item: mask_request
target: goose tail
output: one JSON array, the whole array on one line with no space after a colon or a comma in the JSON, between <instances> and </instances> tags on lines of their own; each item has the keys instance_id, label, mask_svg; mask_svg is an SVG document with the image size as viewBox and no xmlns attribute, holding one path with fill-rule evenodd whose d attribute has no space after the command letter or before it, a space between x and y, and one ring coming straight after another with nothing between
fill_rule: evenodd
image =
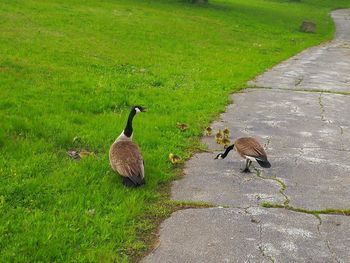
<instances>
[{"instance_id":1,"label":"goose tail","mask_svg":"<svg viewBox=\"0 0 350 263\"><path fill-rule=\"evenodd\" d=\"M271 166L270 162L267 160L262 160L256 159L256 160L261 167L266 168L270 168Z\"/></svg>"},{"instance_id":2,"label":"goose tail","mask_svg":"<svg viewBox=\"0 0 350 263\"><path fill-rule=\"evenodd\" d=\"M144 178L135 177L129 178L131 177L123 177L123 184L128 187L138 187L145 184L145 182Z\"/></svg>"}]
</instances>

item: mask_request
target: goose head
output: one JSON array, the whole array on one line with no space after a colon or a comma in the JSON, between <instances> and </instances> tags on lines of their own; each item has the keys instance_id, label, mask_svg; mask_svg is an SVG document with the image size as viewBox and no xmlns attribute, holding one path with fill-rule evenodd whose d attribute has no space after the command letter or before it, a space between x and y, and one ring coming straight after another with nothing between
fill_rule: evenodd
<instances>
[{"instance_id":1,"label":"goose head","mask_svg":"<svg viewBox=\"0 0 350 263\"><path fill-rule=\"evenodd\" d=\"M234 149L234 144L233 144L229 146L228 146L225 151L224 153L220 153L213 159L225 159L230 151L233 149Z\"/></svg>"},{"instance_id":2,"label":"goose head","mask_svg":"<svg viewBox=\"0 0 350 263\"><path fill-rule=\"evenodd\" d=\"M131 138L133 133L133 129L132 125L133 119L136 114L140 112L146 112L146 110L144 107L137 105L132 107L128 118L126 126L122 133L118 138L122 137L126 137Z\"/></svg>"},{"instance_id":3,"label":"goose head","mask_svg":"<svg viewBox=\"0 0 350 263\"><path fill-rule=\"evenodd\" d=\"M135 113L144 112L146 112L146 108L145 108L141 106L137 105L138 106L135 106L131 109L135 111Z\"/></svg>"},{"instance_id":4,"label":"goose head","mask_svg":"<svg viewBox=\"0 0 350 263\"><path fill-rule=\"evenodd\" d=\"M223 154L224 153L220 153L213 159L224 159Z\"/></svg>"}]
</instances>

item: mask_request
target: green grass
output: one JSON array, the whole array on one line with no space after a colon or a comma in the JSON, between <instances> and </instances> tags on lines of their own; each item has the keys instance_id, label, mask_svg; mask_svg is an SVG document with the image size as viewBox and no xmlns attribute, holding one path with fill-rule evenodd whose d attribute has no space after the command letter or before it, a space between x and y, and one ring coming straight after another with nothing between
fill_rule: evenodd
<instances>
[{"instance_id":1,"label":"green grass","mask_svg":"<svg viewBox=\"0 0 350 263\"><path fill-rule=\"evenodd\" d=\"M228 94L243 87L247 81L268 68L309 46L317 44L332 37L334 26L328 14L332 8L350 6L349 0L306 0L298 1L240 0L212 1L206 6L197 6L182 2L166 0L90 0L86 1L70 0L1 0L0 5L0 250L0 262L128 262L136 259L149 248L159 222L179 205L168 201L169 183L177 176L166 158L170 151L186 158L198 143L203 127L221 111L229 100ZM109 146L124 127L129 108L136 103L145 106L150 110L136 117L134 139L141 147L145 160L147 185L139 189L126 189L109 167L108 156ZM77 162L69 160L66 150L81 148L94 151L96 155ZM314 35L298 32L299 25L305 19L316 21L318 30ZM176 127L177 122L186 122L191 128L182 134Z\"/></svg>"}]
</instances>

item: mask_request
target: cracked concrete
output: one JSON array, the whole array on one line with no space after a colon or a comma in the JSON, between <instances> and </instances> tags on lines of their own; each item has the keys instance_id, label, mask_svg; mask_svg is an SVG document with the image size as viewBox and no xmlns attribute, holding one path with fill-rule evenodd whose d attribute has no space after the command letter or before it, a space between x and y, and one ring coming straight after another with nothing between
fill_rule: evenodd
<instances>
[{"instance_id":1,"label":"cracked concrete","mask_svg":"<svg viewBox=\"0 0 350 263\"><path fill-rule=\"evenodd\" d=\"M266 202L303 210L350 209L350 95L338 94L333 92L350 92L350 10L336 10L332 14L337 26L336 38L332 42L316 47L311 48L277 66L250 83L263 88L247 89L232 96L233 102L212 126L216 130L228 127L231 131L232 139L244 136L255 136L265 147L272 165L271 169L262 169L256 166L256 170L249 174L240 174L240 168L244 166L244 161L235 153L230 154L225 160L213 160L220 147L212 137L204 137L202 141L208 145L208 152L195 154L186 164L184 178L173 183L172 196L173 200L206 202L219 206L215 208L182 210L176 212L162 224L160 232L160 244L143 262L284 262L324 262L345 263L350 261L350 217L342 215L313 214L280 208L265 208L261 205ZM325 92L310 92L310 90L321 90Z\"/></svg>"},{"instance_id":2,"label":"cracked concrete","mask_svg":"<svg viewBox=\"0 0 350 263\"><path fill-rule=\"evenodd\" d=\"M350 238L349 231L350 227L350 223L348 217L341 216L321 215L322 223L320 227L320 231L324 237L327 243L327 245L332 252L336 261L343 263L349 262L350 256L350 252L349 248Z\"/></svg>"},{"instance_id":3,"label":"cracked concrete","mask_svg":"<svg viewBox=\"0 0 350 263\"><path fill-rule=\"evenodd\" d=\"M177 200L204 201L213 204L244 207L252 205L259 205L261 201L278 202L284 202L283 198L279 193L280 186L277 182L271 181L266 181L262 178L258 178L255 173L248 174L241 174L239 167L244 165L239 158L233 159L229 159L223 162L214 159L215 156L211 153L202 153L196 155L186 164L185 174L191 174L191 176L187 176L182 180L174 182L172 193L172 197Z\"/></svg>"},{"instance_id":4,"label":"cracked concrete","mask_svg":"<svg viewBox=\"0 0 350 263\"><path fill-rule=\"evenodd\" d=\"M311 90L320 90L350 92L350 22L348 10L337 10L331 13L337 27L336 38L331 42L323 44L319 46L308 49L296 56L280 64L264 74L249 82L248 85L269 88Z\"/></svg>"},{"instance_id":5,"label":"cracked concrete","mask_svg":"<svg viewBox=\"0 0 350 263\"><path fill-rule=\"evenodd\" d=\"M322 107L319 102L321 93L263 89L251 89L233 95L234 104L228 106L226 112L221 115L221 120L213 124L214 131L227 126L231 131L233 137L254 136L262 143L267 145L267 151L272 164L272 169L260 171L263 177L272 178L276 176L288 186L284 192L290 199L290 205L313 210L318 210L332 207L340 209L349 208L350 187L350 136L350 120L340 116L350 116L350 96L326 93L322 93ZM203 201L215 204L238 206L247 206L254 200L256 204L265 201L283 203L284 199L279 193L280 185L270 180L265 181L253 174L247 175L240 173L240 168L244 166L244 162L235 152L225 160L213 160L213 156L219 152L215 151L215 154L205 153L197 154L187 163L185 173L191 175L173 183L173 199L180 200ZM205 137L204 141L209 145L209 149L214 150L219 147L212 137ZM330 112L338 111L339 104L344 108L337 115ZM332 97L337 101L342 96L342 103L333 103ZM343 127L343 135L339 130L339 126ZM259 200L254 199L254 196L259 196Z\"/></svg>"},{"instance_id":6,"label":"cracked concrete","mask_svg":"<svg viewBox=\"0 0 350 263\"><path fill-rule=\"evenodd\" d=\"M229 208L190 209L176 212L164 222L160 232L161 240L161 245L147 257L143 262L267 262L336 262L317 228L319 221L315 216L278 209L265 209L257 207L252 207L247 209ZM338 247L334 249L342 249Z\"/></svg>"}]
</instances>

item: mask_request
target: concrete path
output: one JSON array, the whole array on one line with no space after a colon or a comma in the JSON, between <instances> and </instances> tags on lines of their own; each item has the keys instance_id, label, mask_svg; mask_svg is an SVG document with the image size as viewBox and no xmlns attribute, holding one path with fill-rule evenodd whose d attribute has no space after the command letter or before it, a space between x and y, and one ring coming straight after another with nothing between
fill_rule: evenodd
<instances>
[{"instance_id":1,"label":"concrete path","mask_svg":"<svg viewBox=\"0 0 350 263\"><path fill-rule=\"evenodd\" d=\"M219 148L212 137L202 138L213 152L196 154L186 165L184 178L174 183L172 190L172 199L186 201L205 201L218 207L205 209L189 209L176 212L161 225L159 246L142 262L178 263L197 262L326 262L343 263L350 262L350 216L327 214L329 210L350 209L350 95L343 94L350 91L350 10L339 10L332 13L337 26L337 33L334 42L311 48L283 63L251 82L256 87L233 95L233 102L221 116L220 121L213 124L214 131L227 126L233 132L232 137L253 136L265 145L272 165L271 169L260 169L247 175L239 172L244 163L235 152L224 160L214 160ZM278 204L287 208L264 208L262 204L274 206ZM313 210L321 210L320 215L312 215Z\"/></svg>"}]
</instances>

